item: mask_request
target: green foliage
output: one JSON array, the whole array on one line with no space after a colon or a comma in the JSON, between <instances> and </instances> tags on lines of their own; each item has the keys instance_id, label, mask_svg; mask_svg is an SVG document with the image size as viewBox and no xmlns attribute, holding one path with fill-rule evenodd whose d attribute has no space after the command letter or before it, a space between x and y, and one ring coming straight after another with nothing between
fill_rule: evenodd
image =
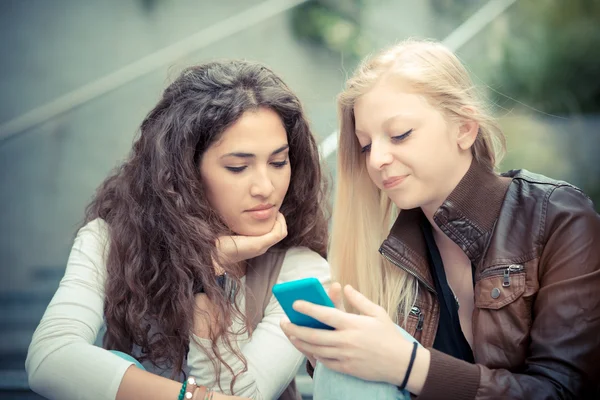
<instances>
[{"instance_id":1,"label":"green foliage","mask_svg":"<svg viewBox=\"0 0 600 400\"><path fill-rule=\"evenodd\" d=\"M360 12L364 2L359 0L345 1L323 0L319 1L308 1L295 8L291 14L292 27L296 36L300 39L319 45L335 53L341 53L350 60L358 61L372 49L370 42L363 33L360 23Z\"/></svg>"},{"instance_id":2,"label":"green foliage","mask_svg":"<svg viewBox=\"0 0 600 400\"><path fill-rule=\"evenodd\" d=\"M509 26L508 33L502 40L502 55L500 64L495 68L500 71L491 85L498 88L503 93L545 113L565 115L600 112L600 1L588 0L519 0L510 11L508 20Z\"/></svg>"}]
</instances>

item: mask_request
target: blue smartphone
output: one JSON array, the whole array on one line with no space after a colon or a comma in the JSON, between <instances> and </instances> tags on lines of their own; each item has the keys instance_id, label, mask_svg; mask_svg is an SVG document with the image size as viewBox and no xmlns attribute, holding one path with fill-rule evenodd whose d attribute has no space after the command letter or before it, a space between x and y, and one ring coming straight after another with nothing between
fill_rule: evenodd
<instances>
[{"instance_id":1,"label":"blue smartphone","mask_svg":"<svg viewBox=\"0 0 600 400\"><path fill-rule=\"evenodd\" d=\"M294 310L292 306L296 300L302 300L323 306L334 307L334 304L325 291L318 279L311 277L277 284L273 286L272 291L285 312L292 323L298 325L312 328L333 330L333 328L313 318Z\"/></svg>"}]
</instances>

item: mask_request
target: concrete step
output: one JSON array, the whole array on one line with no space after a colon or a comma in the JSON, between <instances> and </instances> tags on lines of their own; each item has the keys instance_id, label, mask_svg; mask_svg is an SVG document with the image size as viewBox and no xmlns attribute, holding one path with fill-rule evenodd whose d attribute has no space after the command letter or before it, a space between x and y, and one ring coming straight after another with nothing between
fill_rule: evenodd
<instances>
[{"instance_id":1,"label":"concrete step","mask_svg":"<svg viewBox=\"0 0 600 400\"><path fill-rule=\"evenodd\" d=\"M20 370L0 370L0 400L10 399L39 400L44 398L34 393L30 390L27 381L26 371L22 369Z\"/></svg>"},{"instance_id":2,"label":"concrete step","mask_svg":"<svg viewBox=\"0 0 600 400\"><path fill-rule=\"evenodd\" d=\"M20 329L13 329L0 332L0 359L4 359L4 355L13 354L26 354L28 348L32 338L34 331L29 329L22 330Z\"/></svg>"},{"instance_id":3,"label":"concrete step","mask_svg":"<svg viewBox=\"0 0 600 400\"><path fill-rule=\"evenodd\" d=\"M0 332L8 330L25 330L29 329L33 332L39 323L45 311L50 299L46 301L42 301L37 304L8 304L0 302Z\"/></svg>"},{"instance_id":4,"label":"concrete step","mask_svg":"<svg viewBox=\"0 0 600 400\"><path fill-rule=\"evenodd\" d=\"M0 355L0 373L7 371L15 371L24 369L24 366L27 353L27 348L23 351L11 351L4 353Z\"/></svg>"},{"instance_id":5,"label":"concrete step","mask_svg":"<svg viewBox=\"0 0 600 400\"><path fill-rule=\"evenodd\" d=\"M29 390L4 390L0 389L0 400L16 400L14 399L23 400L44 400L44 398L40 396Z\"/></svg>"}]
</instances>

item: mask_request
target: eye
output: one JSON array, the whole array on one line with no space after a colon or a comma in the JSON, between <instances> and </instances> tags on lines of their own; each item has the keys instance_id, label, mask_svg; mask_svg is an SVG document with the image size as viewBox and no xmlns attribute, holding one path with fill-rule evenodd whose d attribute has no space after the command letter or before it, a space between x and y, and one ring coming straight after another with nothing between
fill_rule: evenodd
<instances>
[{"instance_id":1,"label":"eye","mask_svg":"<svg viewBox=\"0 0 600 400\"><path fill-rule=\"evenodd\" d=\"M393 141L398 142L399 142L407 138L413 131L413 129L411 129L409 130L403 134L398 136L393 136L392 139Z\"/></svg>"},{"instance_id":2,"label":"eye","mask_svg":"<svg viewBox=\"0 0 600 400\"><path fill-rule=\"evenodd\" d=\"M371 147L371 144L369 144L361 148L361 153L364 153L370 151Z\"/></svg>"},{"instance_id":3,"label":"eye","mask_svg":"<svg viewBox=\"0 0 600 400\"><path fill-rule=\"evenodd\" d=\"M244 166L236 167L226 166L225 168L230 171L234 173L240 173L248 167Z\"/></svg>"},{"instance_id":4,"label":"eye","mask_svg":"<svg viewBox=\"0 0 600 400\"><path fill-rule=\"evenodd\" d=\"M275 162L271 162L271 166L272 165L276 168L282 168L289 163L288 162L286 159L285 161Z\"/></svg>"}]
</instances>

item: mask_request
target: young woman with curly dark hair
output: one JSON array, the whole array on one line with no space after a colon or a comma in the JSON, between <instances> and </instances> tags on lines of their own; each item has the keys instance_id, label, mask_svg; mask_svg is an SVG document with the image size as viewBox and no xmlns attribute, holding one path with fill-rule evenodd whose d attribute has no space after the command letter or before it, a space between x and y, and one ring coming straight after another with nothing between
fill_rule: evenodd
<instances>
[{"instance_id":1,"label":"young woman with curly dark hair","mask_svg":"<svg viewBox=\"0 0 600 400\"><path fill-rule=\"evenodd\" d=\"M279 77L263 65L242 61L223 61L187 68L164 92L162 98L141 124L140 133L127 160L101 185L87 210L85 222L75 240L63 279L33 337L26 363L31 389L48 398L73 399L201 399L294 397L298 395L290 384L303 359L278 327L284 312L269 292L273 283L316 275L325 285L329 280L329 269L326 261L327 227L323 184L317 147L299 100ZM103 349L92 345L104 323ZM138 360L152 366L154 373L146 372ZM159 375L168 370L171 380Z\"/></svg>"}]
</instances>

